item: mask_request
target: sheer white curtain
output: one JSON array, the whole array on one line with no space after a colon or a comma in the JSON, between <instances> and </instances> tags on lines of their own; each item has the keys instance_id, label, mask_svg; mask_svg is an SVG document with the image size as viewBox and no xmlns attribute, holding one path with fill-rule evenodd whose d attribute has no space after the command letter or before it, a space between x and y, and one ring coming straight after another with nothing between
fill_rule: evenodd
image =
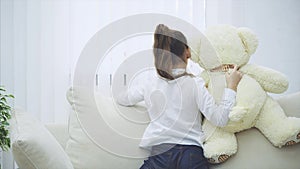
<instances>
[{"instance_id":1,"label":"sheer white curtain","mask_svg":"<svg viewBox=\"0 0 300 169\"><path fill-rule=\"evenodd\" d=\"M247 0L207 0L206 3L206 12L205 16L206 20L206 25L207 27L219 24L229 24L237 26L243 26L244 24L244 17L245 1Z\"/></svg>"},{"instance_id":2,"label":"sheer white curtain","mask_svg":"<svg viewBox=\"0 0 300 169\"><path fill-rule=\"evenodd\" d=\"M65 97L65 92L71 84L73 73L76 63L81 51L89 39L100 29L111 22L126 16L143 13L160 13L167 14L181 18L193 24L201 30L205 28L205 0L168 0L164 1L158 0L147 1L133 0L124 1L122 0L1 0L1 55L0 59L1 63L1 74L0 83L6 87L10 93L15 95L14 107L23 109L38 118L45 123L66 123L68 115L69 107ZM124 49L123 53L127 53Z\"/></svg>"},{"instance_id":3,"label":"sheer white curtain","mask_svg":"<svg viewBox=\"0 0 300 169\"><path fill-rule=\"evenodd\" d=\"M67 117L66 114L67 106L64 93L69 85L69 75L70 71L69 38L69 23L68 1L18 0L9 1L3 0L1 2L1 84L7 87L9 92L15 94L15 100L14 104L16 108L21 108L32 114L44 122L66 122Z\"/></svg>"},{"instance_id":4,"label":"sheer white curtain","mask_svg":"<svg viewBox=\"0 0 300 169\"><path fill-rule=\"evenodd\" d=\"M247 26L253 29L258 34L261 43L256 53L250 60L256 63L274 68L288 75L291 85L289 91L291 92L299 90L300 79L293 72L299 61L296 50L300 43L298 38L292 38L300 34L299 17L299 0L289 0L284 3L280 0L262 2L258 0L168 0L164 1L158 0L147 1L133 0L124 1L120 0L1 0L1 55L0 59L1 67L1 85L5 85L9 92L15 95L15 106L26 110L44 122L66 123L68 114L68 106L65 96L65 92L71 84L74 68L81 51L93 34L111 22L129 15L143 13L162 13L172 15L190 22L201 30L208 26L218 24L231 24L237 26ZM286 13L278 13L285 8ZM281 45L274 50L273 45ZM122 54L126 55L125 49Z\"/></svg>"}]
</instances>

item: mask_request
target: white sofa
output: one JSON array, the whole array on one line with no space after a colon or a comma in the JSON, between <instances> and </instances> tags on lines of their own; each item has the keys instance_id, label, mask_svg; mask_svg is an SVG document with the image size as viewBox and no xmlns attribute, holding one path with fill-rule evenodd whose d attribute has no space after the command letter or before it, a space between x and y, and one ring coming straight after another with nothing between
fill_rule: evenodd
<instances>
[{"instance_id":1,"label":"white sofa","mask_svg":"<svg viewBox=\"0 0 300 169\"><path fill-rule=\"evenodd\" d=\"M11 121L12 143L12 150L15 161L21 169L70 169L74 168L79 169L137 169L143 163L143 159L137 159L122 157L112 154L100 148L90 140L82 129L74 112L70 113L69 125L53 124L43 125L25 112L15 111ZM289 147L285 147L280 149L272 146L262 134L255 129L250 129L237 134L239 150L237 154L232 157L225 163L218 165L213 165L211 169L251 169L255 168L264 169L300 169L300 144ZM288 116L300 117L300 92L283 96L277 99Z\"/></svg>"}]
</instances>

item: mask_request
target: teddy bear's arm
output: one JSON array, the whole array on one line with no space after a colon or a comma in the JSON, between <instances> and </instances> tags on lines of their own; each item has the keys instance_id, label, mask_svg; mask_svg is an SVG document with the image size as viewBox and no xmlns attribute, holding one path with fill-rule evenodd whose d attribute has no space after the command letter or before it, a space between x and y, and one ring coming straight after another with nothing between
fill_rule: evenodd
<instances>
[{"instance_id":1,"label":"teddy bear's arm","mask_svg":"<svg viewBox=\"0 0 300 169\"><path fill-rule=\"evenodd\" d=\"M209 81L209 76L207 71L202 71L200 75L200 76L205 82L205 86L207 87L210 80Z\"/></svg>"},{"instance_id":2,"label":"teddy bear's arm","mask_svg":"<svg viewBox=\"0 0 300 169\"><path fill-rule=\"evenodd\" d=\"M288 81L286 77L286 76L279 72L269 68L264 67L251 64L247 64L239 69L243 74L246 74L255 79L262 87L266 92L277 93L281 93L287 90L288 86Z\"/></svg>"}]
</instances>

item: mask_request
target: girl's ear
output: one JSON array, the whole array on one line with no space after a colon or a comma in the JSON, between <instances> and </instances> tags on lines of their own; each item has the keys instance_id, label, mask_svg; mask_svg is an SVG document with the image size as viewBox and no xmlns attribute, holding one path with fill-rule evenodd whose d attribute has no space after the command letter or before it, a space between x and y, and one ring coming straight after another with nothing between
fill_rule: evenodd
<instances>
[{"instance_id":1,"label":"girl's ear","mask_svg":"<svg viewBox=\"0 0 300 169\"><path fill-rule=\"evenodd\" d=\"M185 58L188 59L191 57L191 53L189 48L188 47L185 51Z\"/></svg>"}]
</instances>

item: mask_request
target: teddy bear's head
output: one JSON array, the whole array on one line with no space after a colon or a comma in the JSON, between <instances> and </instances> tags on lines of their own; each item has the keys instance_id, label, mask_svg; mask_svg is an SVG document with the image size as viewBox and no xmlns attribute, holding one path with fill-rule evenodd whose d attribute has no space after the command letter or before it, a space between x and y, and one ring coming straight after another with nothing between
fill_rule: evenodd
<instances>
[{"instance_id":1,"label":"teddy bear's head","mask_svg":"<svg viewBox=\"0 0 300 169\"><path fill-rule=\"evenodd\" d=\"M199 49L196 49L196 53L192 57L193 60L199 63L202 68L208 70L221 65L222 64L236 64L239 66L245 65L249 60L250 56L255 52L258 45L258 40L256 36L250 29L246 28L238 28L228 25L220 25L218 26L210 27L204 32L205 36L210 44L202 44L206 41L201 38L202 43L199 47ZM213 48L214 52L204 52L209 46ZM218 63L205 64L213 61ZM209 54L209 56L206 55Z\"/></svg>"}]
</instances>

